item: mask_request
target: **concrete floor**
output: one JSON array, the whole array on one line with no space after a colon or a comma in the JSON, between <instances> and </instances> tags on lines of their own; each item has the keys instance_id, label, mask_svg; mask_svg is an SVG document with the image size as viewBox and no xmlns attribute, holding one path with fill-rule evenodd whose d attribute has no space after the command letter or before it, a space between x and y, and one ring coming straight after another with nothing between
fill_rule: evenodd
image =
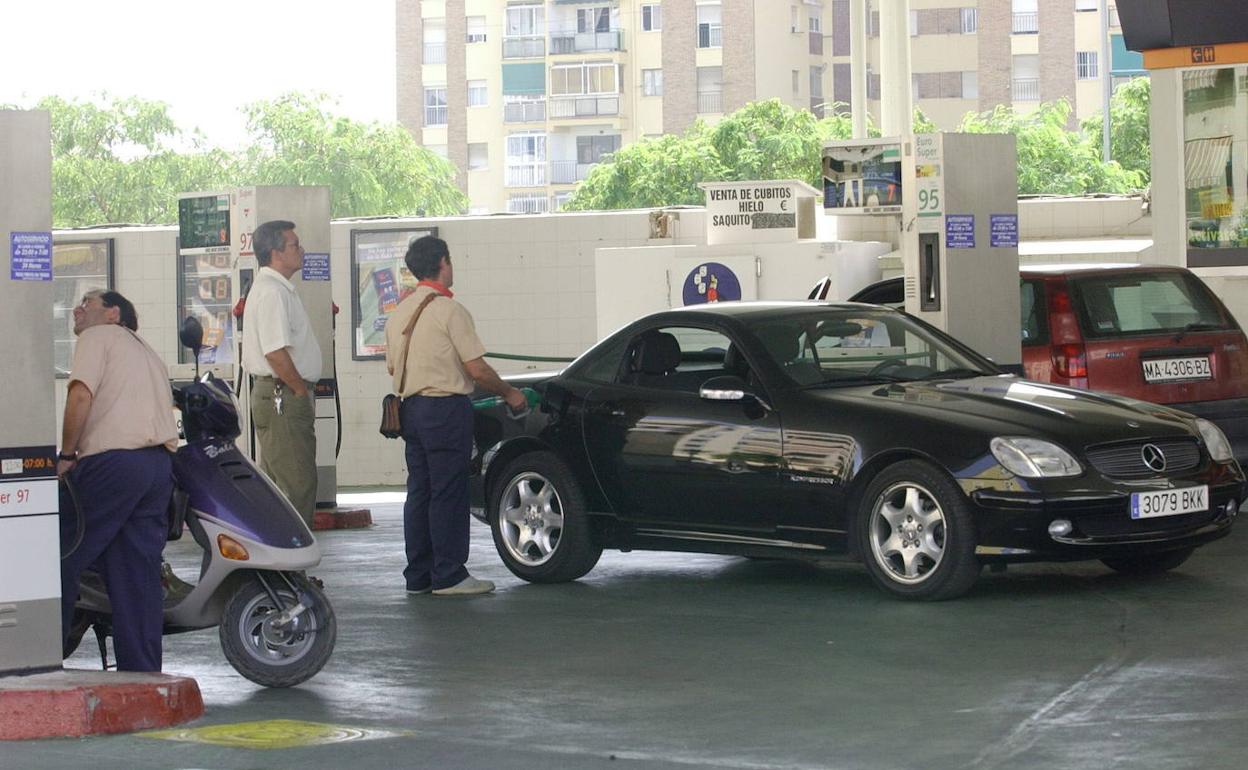
<instances>
[{"instance_id":1,"label":"concrete floor","mask_svg":"<svg viewBox=\"0 0 1248 770\"><path fill-rule=\"evenodd\" d=\"M884 597L856 564L827 567L686 554L606 553L596 570L572 585L530 586L511 576L499 562L486 528L474 522L471 571L499 583L495 596L456 600L404 594L400 506L373 503L374 529L325 533L325 560L318 571L339 614L339 638L334 658L316 678L294 690L264 690L237 676L225 661L212 630L165 639L165 670L198 678L207 711L196 727L275 719L307 720L352 728L403 731L397 736L312 747L258 750L126 736L0 744L0 768L380 768L874 768L935 770L941 768L1235 768L1248 767L1248 570L1243 569L1248 526L1197 553L1179 572L1153 580L1125 579L1096 564L1019 566L1004 574L985 574L967 598L942 604L909 604ZM198 558L185 540L169 549L180 573ZM98 666L86 644L68 665Z\"/></svg>"}]
</instances>

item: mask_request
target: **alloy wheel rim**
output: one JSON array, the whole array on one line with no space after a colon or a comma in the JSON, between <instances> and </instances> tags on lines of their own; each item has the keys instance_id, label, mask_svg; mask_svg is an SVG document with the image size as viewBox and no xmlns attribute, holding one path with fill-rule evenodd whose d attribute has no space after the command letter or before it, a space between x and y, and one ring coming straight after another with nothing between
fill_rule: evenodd
<instances>
[{"instance_id":1,"label":"alloy wheel rim","mask_svg":"<svg viewBox=\"0 0 1248 770\"><path fill-rule=\"evenodd\" d=\"M268 665L286 665L294 663L308 654L315 640L317 631L313 609L305 610L284 627L277 626L273 622L281 612L273 603L266 593L259 593L249 601L239 619L239 635L248 654L256 660ZM290 605L297 603L297 598L284 590L278 593L282 600Z\"/></svg>"},{"instance_id":2,"label":"alloy wheel rim","mask_svg":"<svg viewBox=\"0 0 1248 770\"><path fill-rule=\"evenodd\" d=\"M869 537L873 558L891 580L902 584L913 585L921 583L934 573L944 558L947 530L942 509L930 491L913 482L901 482L886 489L876 500L869 524Z\"/></svg>"},{"instance_id":3,"label":"alloy wheel rim","mask_svg":"<svg viewBox=\"0 0 1248 770\"><path fill-rule=\"evenodd\" d=\"M509 482L500 500L499 529L505 548L512 557L526 567L537 567L549 561L558 549L564 523L563 505L556 488L547 478L536 472L526 472L518 475Z\"/></svg>"}]
</instances>

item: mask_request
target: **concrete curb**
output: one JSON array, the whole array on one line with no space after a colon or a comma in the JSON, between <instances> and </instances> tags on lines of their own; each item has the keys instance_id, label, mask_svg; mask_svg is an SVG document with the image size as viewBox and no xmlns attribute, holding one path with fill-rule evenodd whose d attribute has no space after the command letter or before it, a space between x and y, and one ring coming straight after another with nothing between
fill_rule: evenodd
<instances>
[{"instance_id":1,"label":"concrete curb","mask_svg":"<svg viewBox=\"0 0 1248 770\"><path fill-rule=\"evenodd\" d=\"M152 673L91 671L66 669L57 672L0 678L0 740L18 740L123 733L175 725L199 718L205 710L197 681L188 677Z\"/></svg>"},{"instance_id":2,"label":"concrete curb","mask_svg":"<svg viewBox=\"0 0 1248 770\"><path fill-rule=\"evenodd\" d=\"M331 511L319 510L314 513L313 531L336 529L365 528L372 525L371 509L355 509L347 510L338 509Z\"/></svg>"}]
</instances>

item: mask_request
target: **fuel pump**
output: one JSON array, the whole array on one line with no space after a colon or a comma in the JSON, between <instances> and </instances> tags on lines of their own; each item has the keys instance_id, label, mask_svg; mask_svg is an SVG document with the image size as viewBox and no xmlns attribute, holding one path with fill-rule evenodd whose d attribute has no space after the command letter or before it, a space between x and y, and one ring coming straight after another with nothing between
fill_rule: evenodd
<instances>
[{"instance_id":1,"label":"fuel pump","mask_svg":"<svg viewBox=\"0 0 1248 770\"><path fill-rule=\"evenodd\" d=\"M215 233L217 243L207 246L211 269L223 271L211 277L215 281L223 277L229 291L222 296L213 292L213 305L207 315L213 330L220 324L219 347L204 354L213 359L200 363L213 367L217 376L235 383L244 423L240 444L253 459L259 459L259 450L254 441L250 416L250 374L241 368L242 314L245 297L259 269L251 237L258 224L273 220L293 221L305 252L304 268L291 279L307 312L322 353L322 377L315 385L316 458L318 473L317 510L334 510L336 497L336 456L338 444L338 389L334 366L333 313L330 267L330 199L328 187L284 187L244 187L208 193L188 193L179 197L180 262L187 265L187 234L198 233L210 241ZM182 277L183 293L194 295L186 287L205 287L204 275ZM189 307L185 302L179 316L203 313L203 308ZM188 200L198 201L195 205L183 203Z\"/></svg>"},{"instance_id":2,"label":"fuel pump","mask_svg":"<svg viewBox=\"0 0 1248 770\"><path fill-rule=\"evenodd\" d=\"M0 674L55 669L61 666L61 638L58 497L55 473L56 431L52 319L53 290L52 271L50 119L48 112L0 110L0 236L8 253L6 276L0 283L0 323L7 332L0 336L0 346L6 366L4 419L0 421Z\"/></svg>"}]
</instances>

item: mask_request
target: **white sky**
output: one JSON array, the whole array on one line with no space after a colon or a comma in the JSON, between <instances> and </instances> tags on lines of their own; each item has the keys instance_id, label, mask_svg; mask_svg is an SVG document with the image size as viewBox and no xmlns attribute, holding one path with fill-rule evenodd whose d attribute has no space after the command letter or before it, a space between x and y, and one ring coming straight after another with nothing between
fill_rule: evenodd
<instances>
[{"instance_id":1,"label":"white sky","mask_svg":"<svg viewBox=\"0 0 1248 770\"><path fill-rule=\"evenodd\" d=\"M115 96L137 96L169 103L174 121L187 132L198 126L212 144L236 150L247 138L240 106L290 91L325 92L338 101L334 112L359 120L392 122L395 118L394 0L0 0L0 102L28 107L46 94L86 99L103 91Z\"/></svg>"}]
</instances>

